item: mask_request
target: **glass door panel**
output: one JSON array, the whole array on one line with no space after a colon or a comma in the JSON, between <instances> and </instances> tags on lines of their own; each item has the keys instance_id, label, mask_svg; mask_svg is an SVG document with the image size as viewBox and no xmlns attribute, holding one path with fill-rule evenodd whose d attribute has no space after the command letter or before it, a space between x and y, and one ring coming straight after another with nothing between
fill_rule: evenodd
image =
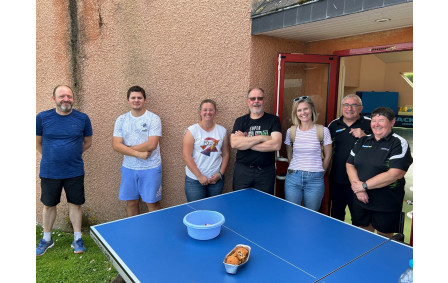
<instances>
[{"instance_id":1,"label":"glass door panel","mask_svg":"<svg viewBox=\"0 0 448 283\"><path fill-rule=\"evenodd\" d=\"M314 103L318 114L318 118L317 123L325 126L335 118L336 104L337 84L338 56L316 55L288 54L278 54L278 59L276 83L277 100L276 101L276 111L281 121L283 140L285 139L287 129L293 124L291 119L293 99L302 96L309 96ZM282 147L277 156L277 180L275 194L279 197L284 197L284 179L286 175L288 164L286 156L286 146L282 143ZM327 214L329 213L329 198L328 187L326 191L320 212Z\"/></svg>"}]
</instances>

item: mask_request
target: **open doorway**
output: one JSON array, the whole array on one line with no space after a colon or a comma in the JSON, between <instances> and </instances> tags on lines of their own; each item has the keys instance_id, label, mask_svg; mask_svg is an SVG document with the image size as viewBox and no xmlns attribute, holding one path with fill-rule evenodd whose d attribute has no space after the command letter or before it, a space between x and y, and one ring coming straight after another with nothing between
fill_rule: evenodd
<instances>
[{"instance_id":1,"label":"open doorway","mask_svg":"<svg viewBox=\"0 0 448 283\"><path fill-rule=\"evenodd\" d=\"M368 117L370 111L379 106L390 106L396 113L396 120L394 132L406 139L413 155L413 94L412 77L408 75L413 73L413 51L410 50L384 53L364 54L344 57L340 57L338 96L337 102L336 117L341 117L340 101L343 97L352 93L362 96L364 108L362 113ZM412 164L405 176L406 183L403 210L406 216L404 229L405 233L405 242L410 244L410 232L412 224L413 198L413 167ZM350 216L347 209L346 217L346 221L350 223Z\"/></svg>"},{"instance_id":2,"label":"open doorway","mask_svg":"<svg viewBox=\"0 0 448 283\"><path fill-rule=\"evenodd\" d=\"M375 92L398 92L397 109L393 109L397 115L401 115L412 116L413 94L413 87L402 74L413 72L413 50L407 51L350 56L340 58L340 73L337 115L340 116L340 100L346 95L352 93Z\"/></svg>"}]
</instances>

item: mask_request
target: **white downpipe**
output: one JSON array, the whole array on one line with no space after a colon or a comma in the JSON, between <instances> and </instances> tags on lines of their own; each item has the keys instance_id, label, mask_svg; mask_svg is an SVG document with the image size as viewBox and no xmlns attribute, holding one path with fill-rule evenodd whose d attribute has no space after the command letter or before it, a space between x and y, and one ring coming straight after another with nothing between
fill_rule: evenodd
<instances>
[{"instance_id":1,"label":"white downpipe","mask_svg":"<svg viewBox=\"0 0 448 283\"><path fill-rule=\"evenodd\" d=\"M277 74L278 72L277 79L277 88L276 92L277 94L276 101L277 99L276 108L276 116L279 116L279 103L280 103L279 99L280 83L281 83L280 80L281 62L281 54L278 54L278 69ZM276 153L277 159L280 157L279 152L278 150Z\"/></svg>"}]
</instances>

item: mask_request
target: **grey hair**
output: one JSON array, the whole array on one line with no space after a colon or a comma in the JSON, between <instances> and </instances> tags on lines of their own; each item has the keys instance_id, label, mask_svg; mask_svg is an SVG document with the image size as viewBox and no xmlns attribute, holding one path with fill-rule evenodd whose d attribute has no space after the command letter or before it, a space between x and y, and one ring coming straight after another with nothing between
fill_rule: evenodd
<instances>
[{"instance_id":1,"label":"grey hair","mask_svg":"<svg viewBox=\"0 0 448 283\"><path fill-rule=\"evenodd\" d=\"M255 89L257 89L261 91L264 98L265 94L265 93L263 89L259 87L253 87L255 88L250 88L247 93L247 98L249 98L250 92Z\"/></svg>"},{"instance_id":2,"label":"grey hair","mask_svg":"<svg viewBox=\"0 0 448 283\"><path fill-rule=\"evenodd\" d=\"M72 88L70 86L62 84L58 85L53 89L53 97L55 97L55 94L58 88L61 87L65 87L69 88L72 93L73 94L74 94Z\"/></svg>"},{"instance_id":3,"label":"grey hair","mask_svg":"<svg viewBox=\"0 0 448 283\"><path fill-rule=\"evenodd\" d=\"M354 94L348 94L347 96L343 97L342 102L341 100L341 105L343 104L346 99L351 98L355 98L358 102L361 106L362 105L362 101L360 97L358 95Z\"/></svg>"}]
</instances>

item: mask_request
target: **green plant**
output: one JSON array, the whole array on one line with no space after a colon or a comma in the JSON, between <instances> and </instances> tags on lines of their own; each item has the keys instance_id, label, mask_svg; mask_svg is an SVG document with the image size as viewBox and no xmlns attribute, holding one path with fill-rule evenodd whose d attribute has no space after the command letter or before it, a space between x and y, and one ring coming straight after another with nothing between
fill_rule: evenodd
<instances>
[{"instance_id":1,"label":"green plant","mask_svg":"<svg viewBox=\"0 0 448 283\"><path fill-rule=\"evenodd\" d=\"M45 254L36 258L36 282L109 282L115 278L118 273L90 236L88 232L83 232L82 236L87 250L84 254L74 254L70 246L73 239L73 234L60 231L61 230L52 230L52 237L55 243L54 247L48 249ZM36 225L36 247L38 242L43 237L42 226Z\"/></svg>"}]
</instances>

